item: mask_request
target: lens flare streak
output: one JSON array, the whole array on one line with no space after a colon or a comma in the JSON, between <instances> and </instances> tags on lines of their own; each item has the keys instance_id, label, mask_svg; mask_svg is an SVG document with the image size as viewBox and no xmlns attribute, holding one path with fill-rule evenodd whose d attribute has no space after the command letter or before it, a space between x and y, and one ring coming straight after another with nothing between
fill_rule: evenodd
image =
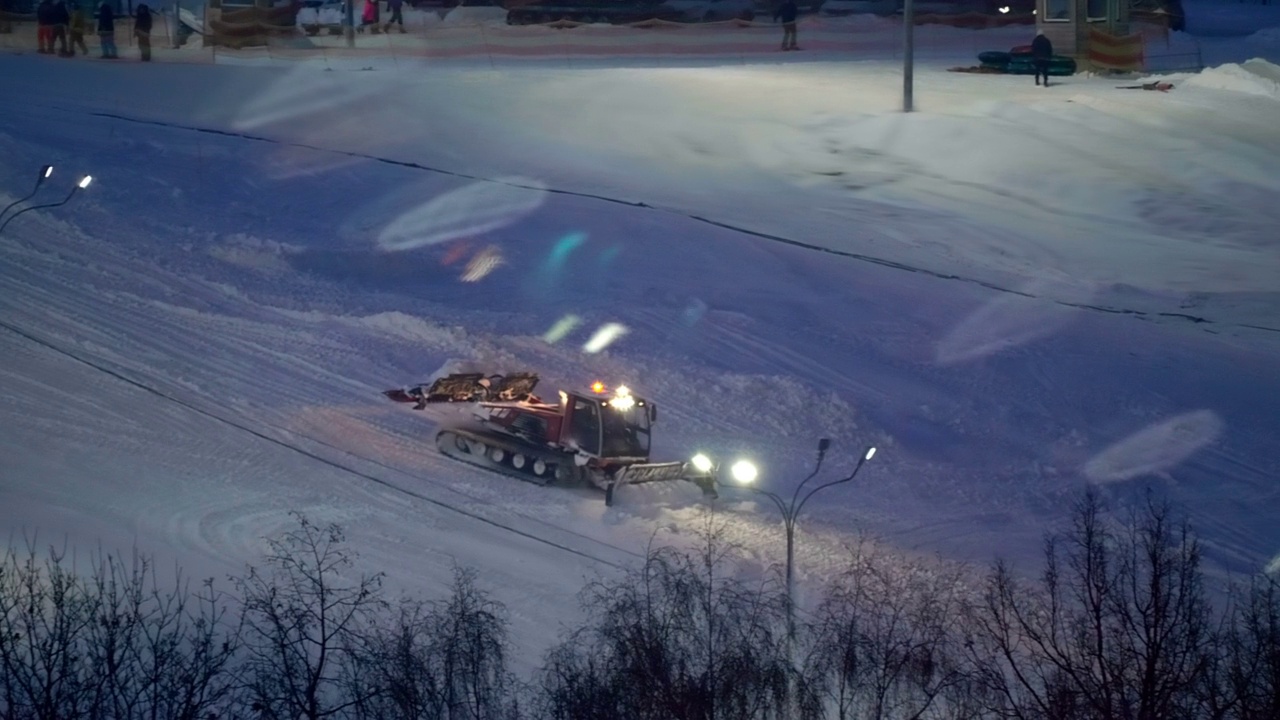
<instances>
[{"instance_id":1,"label":"lens flare streak","mask_svg":"<svg viewBox=\"0 0 1280 720\"><path fill-rule=\"evenodd\" d=\"M378 238L378 247L387 252L405 251L467 237L477 236L509 226L540 208L547 198L545 187L536 180L517 177L503 177L491 182L478 182L447 192L405 212L385 227Z\"/></svg>"},{"instance_id":2,"label":"lens flare streak","mask_svg":"<svg viewBox=\"0 0 1280 720\"><path fill-rule=\"evenodd\" d=\"M595 354L601 352L619 338L630 331L627 327L619 323L607 323L598 329L583 347L584 352Z\"/></svg>"},{"instance_id":3,"label":"lens flare streak","mask_svg":"<svg viewBox=\"0 0 1280 720\"><path fill-rule=\"evenodd\" d=\"M1181 414L1141 430L1115 443L1088 461L1083 468L1085 476L1096 482L1127 480L1139 476L1168 470L1176 466L1201 449L1217 440L1225 428L1223 420L1211 410L1199 410Z\"/></svg>"},{"instance_id":4,"label":"lens flare streak","mask_svg":"<svg viewBox=\"0 0 1280 720\"><path fill-rule=\"evenodd\" d=\"M555 322L549 330L544 334L542 339L549 344L555 344L565 337L583 321L579 316L572 314L568 314Z\"/></svg>"},{"instance_id":5,"label":"lens flare streak","mask_svg":"<svg viewBox=\"0 0 1280 720\"><path fill-rule=\"evenodd\" d=\"M460 279L464 282L477 282L492 272L498 267L504 263L500 249L495 245L490 245L475 255L468 263Z\"/></svg>"}]
</instances>

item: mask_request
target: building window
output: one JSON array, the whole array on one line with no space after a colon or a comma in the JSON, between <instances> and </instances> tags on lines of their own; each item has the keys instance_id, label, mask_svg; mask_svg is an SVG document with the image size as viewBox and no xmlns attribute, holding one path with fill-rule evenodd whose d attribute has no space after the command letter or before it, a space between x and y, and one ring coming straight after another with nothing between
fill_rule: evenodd
<instances>
[{"instance_id":1,"label":"building window","mask_svg":"<svg viewBox=\"0 0 1280 720\"><path fill-rule=\"evenodd\" d=\"M1043 0L1044 12L1044 21L1067 21L1071 19L1071 5L1073 0Z\"/></svg>"},{"instance_id":2,"label":"building window","mask_svg":"<svg viewBox=\"0 0 1280 720\"><path fill-rule=\"evenodd\" d=\"M1086 9L1087 20L1092 21L1100 21L1108 19L1108 13L1110 4L1110 0L1087 0Z\"/></svg>"}]
</instances>

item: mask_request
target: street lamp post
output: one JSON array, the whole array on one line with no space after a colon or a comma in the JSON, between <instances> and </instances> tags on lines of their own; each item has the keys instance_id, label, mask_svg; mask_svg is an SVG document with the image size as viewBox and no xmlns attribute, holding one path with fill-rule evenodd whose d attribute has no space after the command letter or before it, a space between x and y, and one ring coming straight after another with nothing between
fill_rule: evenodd
<instances>
[{"instance_id":1,"label":"street lamp post","mask_svg":"<svg viewBox=\"0 0 1280 720\"><path fill-rule=\"evenodd\" d=\"M346 0L344 11L346 23L345 33L346 45L349 48L355 48L355 21L354 4L355 0Z\"/></svg>"},{"instance_id":2,"label":"street lamp post","mask_svg":"<svg viewBox=\"0 0 1280 720\"><path fill-rule=\"evenodd\" d=\"M11 203L2 210L0 210L0 219L11 209L35 196L46 179L52 175L53 169L53 165L43 165L38 175L33 189L31 193Z\"/></svg>"},{"instance_id":3,"label":"street lamp post","mask_svg":"<svg viewBox=\"0 0 1280 720\"><path fill-rule=\"evenodd\" d=\"M851 473L846 477L825 483L812 488L802 496L805 485L817 475L821 467L831 440L822 437L818 444L818 459L814 470L798 485L789 502L776 494L753 486L757 473L755 466L747 461L740 461L731 468L731 474L738 484L770 499L779 509L784 521L787 554L785 576L787 604L787 625L788 639L793 642L795 633L794 608L794 532L798 515L810 498L818 492L830 487L852 481L864 464L874 456L876 447L868 447Z\"/></svg>"},{"instance_id":4,"label":"street lamp post","mask_svg":"<svg viewBox=\"0 0 1280 720\"><path fill-rule=\"evenodd\" d=\"M904 65L903 110L908 113L913 111L913 71L914 49L914 0L904 0L903 12L904 34Z\"/></svg>"}]
</instances>

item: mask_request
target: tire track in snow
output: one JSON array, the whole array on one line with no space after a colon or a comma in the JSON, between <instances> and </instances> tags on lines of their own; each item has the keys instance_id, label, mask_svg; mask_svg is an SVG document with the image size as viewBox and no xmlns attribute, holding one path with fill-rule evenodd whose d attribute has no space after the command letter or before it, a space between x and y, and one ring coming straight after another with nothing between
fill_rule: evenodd
<instances>
[{"instance_id":1,"label":"tire track in snow","mask_svg":"<svg viewBox=\"0 0 1280 720\"><path fill-rule=\"evenodd\" d=\"M387 488L441 508L528 539L616 569L626 569L621 564L556 542L502 523L466 509L425 495L315 453L205 409L57 346L5 321L0 320L1 327L16 335L141 390L223 424L236 428L257 438ZM318 440L306 438L322 446L339 451L375 465L399 472L404 472ZM639 557L637 553L589 538L599 544L620 552Z\"/></svg>"},{"instance_id":2,"label":"tire track in snow","mask_svg":"<svg viewBox=\"0 0 1280 720\"><path fill-rule=\"evenodd\" d=\"M67 265L67 257L83 253L85 249L47 245L39 253L20 240L4 243L3 252L22 254L26 272L0 278L0 287L11 287L0 299L26 298L27 302L13 305L6 319L18 326L39 326L46 340L79 353L87 353L119 375L145 378L156 393L178 398L188 394L222 397L223 402L214 404L222 415L240 418L283 438L296 437L452 493L478 505L489 506L562 535L581 539L638 559L644 556L625 547L510 507L510 491L472 492L473 487L457 481L456 469L442 479L424 476L421 427L395 421L391 412L362 411L337 434L295 422L298 416L245 411L271 411L252 402L255 392L244 393L244 388L267 391L294 376L315 379L361 397L377 396L377 388L296 356L329 355L335 350L351 350L328 339L330 323L346 329L351 320L359 327L359 319L345 316L313 318L278 308L255 306L260 312L250 316L227 314L226 303L245 299L236 294L225 298L223 285L179 276L162 282L137 272L110 252L91 254L92 260ZM366 437L370 428L378 430L376 450L395 449L382 462L350 449L351 437ZM120 282L147 281L162 290L163 300L117 290L113 284L98 281L105 274ZM282 340L274 322L282 317L305 328ZM259 369L263 364L285 366L285 380L266 380ZM333 394L296 396L296 388L292 398L326 407ZM185 345L195 350L177 362L165 349ZM107 301L115 310L97 317L89 310ZM241 362L222 363L229 347ZM135 337L135 329L147 327L146 341ZM285 355L277 345L285 341L295 352ZM188 302L175 306L168 297L175 294ZM25 275L40 272L39 282Z\"/></svg>"},{"instance_id":3,"label":"tire track in snow","mask_svg":"<svg viewBox=\"0 0 1280 720\"><path fill-rule=\"evenodd\" d=\"M241 139L281 146L339 155L478 182L492 183L517 188L588 199L640 209L651 210L680 216L700 223L763 240L815 252L819 252L902 271L927 275L938 279L973 284L998 292L1047 301L1061 306L1108 314L1126 315L1145 320L1169 319L1186 321L1196 325L1229 327L1280 333L1280 328L1248 323L1226 323L1187 313L1164 311L1157 312L1068 301L1045 297L977 278L939 271L865 254L832 248L813 243L764 232L672 208L600 194L543 186L534 187L515 182L375 155L271 138L248 133L132 117L121 114L56 107L62 111L127 122Z\"/></svg>"}]
</instances>

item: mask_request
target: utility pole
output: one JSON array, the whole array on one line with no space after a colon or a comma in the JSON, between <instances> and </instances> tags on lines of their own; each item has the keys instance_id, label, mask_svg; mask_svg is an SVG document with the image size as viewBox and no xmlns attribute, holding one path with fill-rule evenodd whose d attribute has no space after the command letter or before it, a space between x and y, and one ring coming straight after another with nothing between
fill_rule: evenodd
<instances>
[{"instance_id":1,"label":"utility pole","mask_svg":"<svg viewBox=\"0 0 1280 720\"><path fill-rule=\"evenodd\" d=\"M355 48L354 7L354 0L345 0L345 7L346 27L345 31L346 41L347 48Z\"/></svg>"},{"instance_id":2,"label":"utility pole","mask_svg":"<svg viewBox=\"0 0 1280 720\"><path fill-rule=\"evenodd\" d=\"M865 462L871 459L876 451L875 447L868 447L849 476L814 487L802 496L804 486L820 472L830 441L827 437L818 441L818 456L815 468L796 488L789 502L775 493L752 486L758 476L756 467L748 461L740 461L731 468L731 474L738 485L768 498L778 507L784 522L786 545L786 565L785 572L786 590L787 660L790 672L788 679L788 717L794 716L797 691L794 682L796 676L795 665L795 639L796 633L794 583L794 550L797 519L804 506L813 495L826 488L852 481ZM703 463L710 465L704 456Z\"/></svg>"},{"instance_id":3,"label":"utility pole","mask_svg":"<svg viewBox=\"0 0 1280 720\"><path fill-rule=\"evenodd\" d=\"M903 20L904 26L904 64L903 111L908 113L913 111L913 66L914 44L914 0L904 0Z\"/></svg>"},{"instance_id":4,"label":"utility pole","mask_svg":"<svg viewBox=\"0 0 1280 720\"><path fill-rule=\"evenodd\" d=\"M754 466L740 467L749 463L735 465L732 472L738 485L768 498L777 506L784 521L787 560L785 569L786 589L787 633L789 645L795 641L794 555L795 531L798 517L804 506L813 495L824 489L852 481L866 462L872 458L876 451L875 447L867 447L849 476L814 487L802 496L805 485L820 472L831 440L822 437L818 444L818 458L815 468L797 487L789 501L772 492L755 487L756 471Z\"/></svg>"}]
</instances>

